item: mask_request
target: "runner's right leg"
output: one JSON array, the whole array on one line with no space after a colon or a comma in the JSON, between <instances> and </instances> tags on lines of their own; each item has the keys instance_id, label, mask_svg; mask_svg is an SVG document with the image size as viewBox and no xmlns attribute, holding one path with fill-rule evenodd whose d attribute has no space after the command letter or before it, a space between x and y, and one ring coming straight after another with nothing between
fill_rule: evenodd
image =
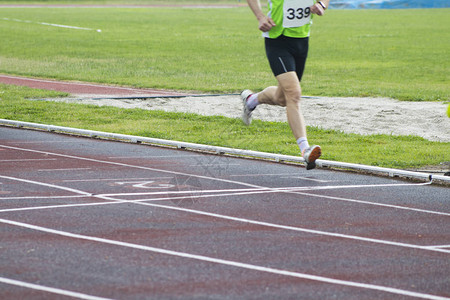
<instances>
[{"instance_id":1,"label":"runner's right leg","mask_svg":"<svg viewBox=\"0 0 450 300\"><path fill-rule=\"evenodd\" d=\"M288 73L281 74L276 77L278 81L278 87L269 87L258 94L258 101L262 104L277 105L286 107L287 116L288 122L296 140L302 137L306 137L306 128L304 119L300 110L301 88L296 72L286 72Z\"/></svg>"},{"instance_id":2,"label":"runner's right leg","mask_svg":"<svg viewBox=\"0 0 450 300\"><path fill-rule=\"evenodd\" d=\"M296 72L288 72L277 76L278 83L278 87L269 87L258 94L258 99L259 103L264 104L277 105L286 107L287 119L294 136L300 148L302 155L305 159L308 170L315 168L315 160L321 156L321 150L320 146L316 146L310 147L307 141L306 126L303 115L300 108L301 92L301 87Z\"/></svg>"}]
</instances>

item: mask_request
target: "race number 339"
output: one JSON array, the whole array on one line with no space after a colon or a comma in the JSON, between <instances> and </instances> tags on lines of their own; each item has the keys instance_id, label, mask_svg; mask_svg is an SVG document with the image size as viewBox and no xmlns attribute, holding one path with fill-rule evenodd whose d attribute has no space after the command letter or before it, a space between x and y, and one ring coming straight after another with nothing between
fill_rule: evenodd
<instances>
[{"instance_id":1,"label":"race number 339","mask_svg":"<svg viewBox=\"0 0 450 300\"><path fill-rule=\"evenodd\" d=\"M311 14L310 7L314 4L313 0L284 0L283 11L283 27L288 28L299 27L304 25L310 22L311 18Z\"/></svg>"}]
</instances>

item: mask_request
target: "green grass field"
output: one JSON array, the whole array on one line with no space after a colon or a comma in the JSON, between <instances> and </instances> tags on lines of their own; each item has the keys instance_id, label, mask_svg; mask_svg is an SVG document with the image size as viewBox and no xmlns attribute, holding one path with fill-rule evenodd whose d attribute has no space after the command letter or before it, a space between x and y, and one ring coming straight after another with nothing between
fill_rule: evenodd
<instances>
[{"instance_id":1,"label":"green grass field","mask_svg":"<svg viewBox=\"0 0 450 300\"><path fill-rule=\"evenodd\" d=\"M256 20L247 7L228 9L156 8L3 8L0 12L0 73L72 80L110 83L135 86L215 92L235 92L247 88L258 90L275 83L265 58L262 39L257 29ZM307 67L302 84L305 95L354 96L385 96L405 100L448 100L450 96L448 51L450 47L450 26L449 9L431 9L427 10L330 10L324 18L315 18ZM39 22L68 25L102 30L102 32L69 29L36 24ZM10 19L31 21L35 23L18 22Z\"/></svg>"},{"instance_id":2,"label":"green grass field","mask_svg":"<svg viewBox=\"0 0 450 300\"><path fill-rule=\"evenodd\" d=\"M1 8L0 14L0 73L18 75L134 86L223 93L240 91L244 88L258 90L275 83L265 58L262 39L256 27L256 21L247 7L224 9L162 8L48 8ZM450 88L448 77L449 63L447 57L450 47L448 9L402 10L328 11L326 17L315 19L310 46L310 54L302 86L305 95L352 96L383 96L412 101L448 101ZM236 119L132 110L23 100L29 98L62 96L57 93L0 85L0 118L11 119L146 136L270 152L298 155L298 149L287 124L256 122L250 127L245 127ZM416 137L399 137L382 135L362 136L309 127L309 138L324 148L324 159L400 168L434 165L450 160L449 143L430 142ZM94 30L78 30L38 24L43 22L89 28ZM0 3L37 3L42 1L1 1ZM63 1L63 3L93 3L97 1ZM206 1L187 2L232 3L237 1ZM162 3L136 0L127 3ZM164 3L186 3L180 0L164 1ZM61 1L43 1L47 3L61 3ZM120 3L113 0L99 3Z\"/></svg>"}]
</instances>

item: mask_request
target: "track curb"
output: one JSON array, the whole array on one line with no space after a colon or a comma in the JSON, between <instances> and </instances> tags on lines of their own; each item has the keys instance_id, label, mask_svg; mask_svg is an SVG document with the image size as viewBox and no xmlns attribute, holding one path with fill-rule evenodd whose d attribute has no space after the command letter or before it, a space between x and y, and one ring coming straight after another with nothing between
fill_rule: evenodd
<instances>
[{"instance_id":1,"label":"track curb","mask_svg":"<svg viewBox=\"0 0 450 300\"><path fill-rule=\"evenodd\" d=\"M70 135L84 137L140 144L144 144L181 149L212 154L233 156L236 157L256 159L283 163L304 164L304 158L297 156L283 155L263 152L199 144L177 141L137 136L104 132L59 126L19 121L12 120L0 119L0 125L2 126L38 130ZM420 172L416 172L397 169L379 167L318 159L316 163L319 168L335 168L363 172L367 174L395 177L424 181L431 181L446 184L450 184L450 176L446 176Z\"/></svg>"}]
</instances>

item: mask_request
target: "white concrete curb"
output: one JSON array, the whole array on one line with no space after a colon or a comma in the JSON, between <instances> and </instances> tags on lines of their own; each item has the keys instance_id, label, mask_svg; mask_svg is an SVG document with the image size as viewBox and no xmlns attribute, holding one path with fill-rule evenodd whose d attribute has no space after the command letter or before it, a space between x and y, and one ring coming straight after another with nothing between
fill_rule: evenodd
<instances>
[{"instance_id":1,"label":"white concrete curb","mask_svg":"<svg viewBox=\"0 0 450 300\"><path fill-rule=\"evenodd\" d=\"M58 133L112 140L142 144L149 144L201 152L250 158L268 160L278 162L286 162L303 164L305 160L301 157L245 150L198 144L176 141L136 136L103 132L51 125L0 119L0 125L14 127L41 130ZM316 161L318 168L325 168L330 167L361 171L371 174L382 175L392 177L401 177L425 181L440 181L446 183L450 183L450 176L437 175L433 174L378 167L356 164L322 160L320 159Z\"/></svg>"}]
</instances>

